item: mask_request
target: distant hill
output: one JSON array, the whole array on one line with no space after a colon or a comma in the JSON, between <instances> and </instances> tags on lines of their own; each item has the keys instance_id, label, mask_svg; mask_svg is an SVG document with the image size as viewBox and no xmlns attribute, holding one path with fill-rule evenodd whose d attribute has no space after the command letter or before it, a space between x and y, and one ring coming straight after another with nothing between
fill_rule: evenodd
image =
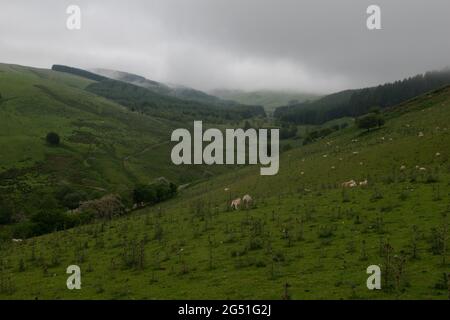
<instances>
[{"instance_id":1,"label":"distant hill","mask_svg":"<svg viewBox=\"0 0 450 320\"><path fill-rule=\"evenodd\" d=\"M288 91L261 90L257 91L249 91L220 89L212 90L212 94L224 99L231 100L244 104L257 105L262 105L268 112L272 112L276 107L303 102L310 100L315 100L319 98L319 95L298 92Z\"/></svg>"},{"instance_id":2,"label":"distant hill","mask_svg":"<svg viewBox=\"0 0 450 320\"><path fill-rule=\"evenodd\" d=\"M108 78L88 71L63 65L56 65L56 64L52 66L52 70L55 71L68 73L72 74L77 75L84 78L96 81L100 81L107 80Z\"/></svg>"},{"instance_id":3,"label":"distant hill","mask_svg":"<svg viewBox=\"0 0 450 320\"><path fill-rule=\"evenodd\" d=\"M172 90L169 86L163 83L147 79L141 76L130 73L107 69L97 68L92 70L93 73L112 79L126 82L142 87L149 89L154 92L159 94L170 95Z\"/></svg>"},{"instance_id":4,"label":"distant hill","mask_svg":"<svg viewBox=\"0 0 450 320\"><path fill-rule=\"evenodd\" d=\"M64 203L54 200L61 190L71 190L71 194L81 194L88 199L111 193L128 195L136 184L149 182L162 176L178 184L185 184L231 169L226 166L199 166L183 167L173 165L170 159L170 134L175 128L186 127L185 122L176 121L177 116L188 110L172 111L173 118L156 116L157 112L133 112L130 106L132 102L139 106L136 96L146 103L151 100L159 107L158 97L162 99L161 106L167 105L175 110L179 103L195 104L187 101L157 95L143 88L122 82L96 77L79 69L55 67L59 71L4 64L0 64L0 207L3 200L14 204L14 210L19 217L17 221L25 219L42 207L64 211ZM47 145L45 138L49 132L55 132L60 136L61 144L56 147ZM108 99L102 96L113 95L109 89L115 89L122 86L122 91L118 89L115 96ZM220 113L211 106L201 112L214 112L220 118Z\"/></svg>"},{"instance_id":5,"label":"distant hill","mask_svg":"<svg viewBox=\"0 0 450 320\"><path fill-rule=\"evenodd\" d=\"M143 87L157 93L171 96L186 100L221 106L236 106L238 103L228 100L224 100L217 97L195 89L179 85L171 85L144 78L144 77L130 73L120 71L98 68L91 71L109 78L126 82ZM255 103L248 103L254 105L258 105Z\"/></svg>"},{"instance_id":6,"label":"distant hill","mask_svg":"<svg viewBox=\"0 0 450 320\"><path fill-rule=\"evenodd\" d=\"M320 124L330 120L348 116L356 117L364 114L368 112L373 108L385 109L405 101L419 95L446 85L450 84L450 69L445 69L441 71L435 71L422 74L399 81L382 85L362 89L342 91L322 98L312 102L307 102L281 107L275 110L274 115L278 120L299 124Z\"/></svg>"},{"instance_id":7,"label":"distant hill","mask_svg":"<svg viewBox=\"0 0 450 320\"><path fill-rule=\"evenodd\" d=\"M203 100L197 97L201 95L191 90L177 96L175 92L166 85L135 75L129 73L110 71L106 74L124 80L115 80L80 69L63 66L53 66L52 69L73 74L92 79L98 76L98 81L87 86L86 90L95 94L109 99L129 108L130 110L158 117L185 122L197 119L217 123L223 123L227 121L236 121L257 116L265 117L264 109L260 106L251 106L238 104L233 102L228 104L224 102L211 103L207 101L207 96ZM189 94L196 95L196 99L192 98L188 99L184 97ZM219 98L212 97L213 100L221 101Z\"/></svg>"}]
</instances>

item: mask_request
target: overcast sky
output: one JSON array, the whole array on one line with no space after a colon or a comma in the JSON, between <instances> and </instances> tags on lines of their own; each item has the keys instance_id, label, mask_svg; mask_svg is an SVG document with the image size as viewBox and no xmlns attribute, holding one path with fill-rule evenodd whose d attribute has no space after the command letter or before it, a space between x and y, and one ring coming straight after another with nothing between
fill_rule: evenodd
<instances>
[{"instance_id":1,"label":"overcast sky","mask_svg":"<svg viewBox=\"0 0 450 320\"><path fill-rule=\"evenodd\" d=\"M15 0L0 0L0 62L11 63L48 68L55 63L85 68L106 68L132 72L154 80L181 84L204 90L220 88L252 90L257 89L284 89L323 93L383 83L431 70L450 66L450 0L199 0ZM371 4L378 4L382 11L382 30L369 31L366 27L366 9ZM66 8L72 4L80 5L82 15L82 28L78 31L69 31L66 27Z\"/></svg>"}]
</instances>

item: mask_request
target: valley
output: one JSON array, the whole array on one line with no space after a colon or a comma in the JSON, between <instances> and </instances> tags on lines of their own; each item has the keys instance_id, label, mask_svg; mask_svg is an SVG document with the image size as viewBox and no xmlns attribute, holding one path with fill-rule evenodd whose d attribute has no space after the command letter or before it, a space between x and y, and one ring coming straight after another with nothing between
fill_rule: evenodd
<instances>
[{"instance_id":1,"label":"valley","mask_svg":"<svg viewBox=\"0 0 450 320\"><path fill-rule=\"evenodd\" d=\"M169 166L171 145L166 143L173 129L186 126L185 122L174 121L150 111L138 112L118 102L118 95L105 97L83 89L94 84L93 80L62 73L1 64L0 89L3 98L1 106L1 187L14 195L17 203L28 202L24 190L40 191L44 194L55 192L52 188L62 182L107 193L130 192L135 184L148 184L155 178L164 177L179 184L187 184L174 197L111 219L97 219L87 224L13 242L11 234L2 227L5 237L0 244L0 298L5 299L407 299L447 299L450 256L447 249L450 184L449 146L450 86L444 86L387 108L381 113L386 121L382 127L366 130L345 119L346 125L328 131L336 122L298 128L301 139L292 137L282 141L280 160L278 175L260 176L259 166ZM66 267L73 264L81 266L82 290L66 289ZM382 271L381 290L367 290L367 267L371 265L379 265ZM249 209L231 210L229 201L250 193L255 204ZM41 140L51 128L63 137L63 145L57 148L48 146ZM368 182L354 187L343 187L343 183L351 180ZM251 117L246 121L268 125L267 119ZM308 134L312 139L307 143L301 143ZM238 119L238 126L244 125L245 119Z\"/></svg>"}]
</instances>

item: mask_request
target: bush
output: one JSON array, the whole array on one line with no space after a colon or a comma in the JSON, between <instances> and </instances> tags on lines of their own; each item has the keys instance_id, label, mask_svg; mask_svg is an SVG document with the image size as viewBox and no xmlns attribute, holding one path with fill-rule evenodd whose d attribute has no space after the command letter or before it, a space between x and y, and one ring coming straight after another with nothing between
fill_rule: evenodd
<instances>
[{"instance_id":1,"label":"bush","mask_svg":"<svg viewBox=\"0 0 450 320\"><path fill-rule=\"evenodd\" d=\"M64 229L66 220L65 214L57 211L45 210L47 211L41 211L36 213L32 215L30 220L33 224L32 227L33 235L39 235L56 231Z\"/></svg>"},{"instance_id":2,"label":"bush","mask_svg":"<svg viewBox=\"0 0 450 320\"><path fill-rule=\"evenodd\" d=\"M368 114L363 116L357 119L357 124L358 128L363 129L367 129L367 131L370 131L370 129L376 127L380 127L384 125L385 121L381 114L374 113L370 113Z\"/></svg>"},{"instance_id":3,"label":"bush","mask_svg":"<svg viewBox=\"0 0 450 320\"><path fill-rule=\"evenodd\" d=\"M46 141L49 145L56 146L60 144L60 138L58 134L54 132L49 132L46 137Z\"/></svg>"},{"instance_id":4,"label":"bush","mask_svg":"<svg viewBox=\"0 0 450 320\"><path fill-rule=\"evenodd\" d=\"M62 204L67 208L73 210L79 207L80 203L83 201L87 200L87 195L83 192L73 192L65 195L62 200Z\"/></svg>"},{"instance_id":5,"label":"bush","mask_svg":"<svg viewBox=\"0 0 450 320\"><path fill-rule=\"evenodd\" d=\"M98 199L82 202L79 208L78 207L78 212L82 213L91 214L96 218L106 218L110 219L115 216L119 216L125 214L125 208L121 200L121 196L110 194Z\"/></svg>"},{"instance_id":6,"label":"bush","mask_svg":"<svg viewBox=\"0 0 450 320\"><path fill-rule=\"evenodd\" d=\"M171 198L175 196L177 192L177 185L173 184L173 183L163 180L147 185L139 185L134 189L133 194L133 199L136 204L144 203L147 204L155 204Z\"/></svg>"},{"instance_id":7,"label":"bush","mask_svg":"<svg viewBox=\"0 0 450 320\"><path fill-rule=\"evenodd\" d=\"M0 225L3 224L7 224L11 222L12 218L12 211L9 204L4 201L1 198L0 200Z\"/></svg>"}]
</instances>

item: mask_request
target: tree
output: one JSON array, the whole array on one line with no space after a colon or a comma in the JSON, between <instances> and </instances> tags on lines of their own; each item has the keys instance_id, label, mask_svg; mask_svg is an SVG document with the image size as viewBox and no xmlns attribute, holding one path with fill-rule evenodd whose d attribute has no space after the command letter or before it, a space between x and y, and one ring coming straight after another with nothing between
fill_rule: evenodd
<instances>
[{"instance_id":1,"label":"tree","mask_svg":"<svg viewBox=\"0 0 450 320\"><path fill-rule=\"evenodd\" d=\"M79 206L81 202L86 200L87 199L87 195L83 192L72 192L67 194L66 194L62 200L62 204L67 208L73 210L79 207Z\"/></svg>"},{"instance_id":2,"label":"tree","mask_svg":"<svg viewBox=\"0 0 450 320\"><path fill-rule=\"evenodd\" d=\"M12 216L12 210L9 203L8 203L1 198L0 199L0 225L3 224L7 224L11 222Z\"/></svg>"},{"instance_id":3,"label":"tree","mask_svg":"<svg viewBox=\"0 0 450 320\"><path fill-rule=\"evenodd\" d=\"M49 233L55 231L64 229L65 216L63 213L53 210L44 209L39 211L31 216L31 221L33 224L33 235L39 235Z\"/></svg>"},{"instance_id":4,"label":"tree","mask_svg":"<svg viewBox=\"0 0 450 320\"><path fill-rule=\"evenodd\" d=\"M370 113L368 114L358 118L357 120L357 124L358 128L365 129L367 129L368 132L372 128L377 127L381 127L385 122L384 118L379 114L374 113Z\"/></svg>"},{"instance_id":5,"label":"tree","mask_svg":"<svg viewBox=\"0 0 450 320\"><path fill-rule=\"evenodd\" d=\"M58 134L54 132L49 132L46 137L46 140L49 145L56 146L60 144L60 138Z\"/></svg>"}]
</instances>

